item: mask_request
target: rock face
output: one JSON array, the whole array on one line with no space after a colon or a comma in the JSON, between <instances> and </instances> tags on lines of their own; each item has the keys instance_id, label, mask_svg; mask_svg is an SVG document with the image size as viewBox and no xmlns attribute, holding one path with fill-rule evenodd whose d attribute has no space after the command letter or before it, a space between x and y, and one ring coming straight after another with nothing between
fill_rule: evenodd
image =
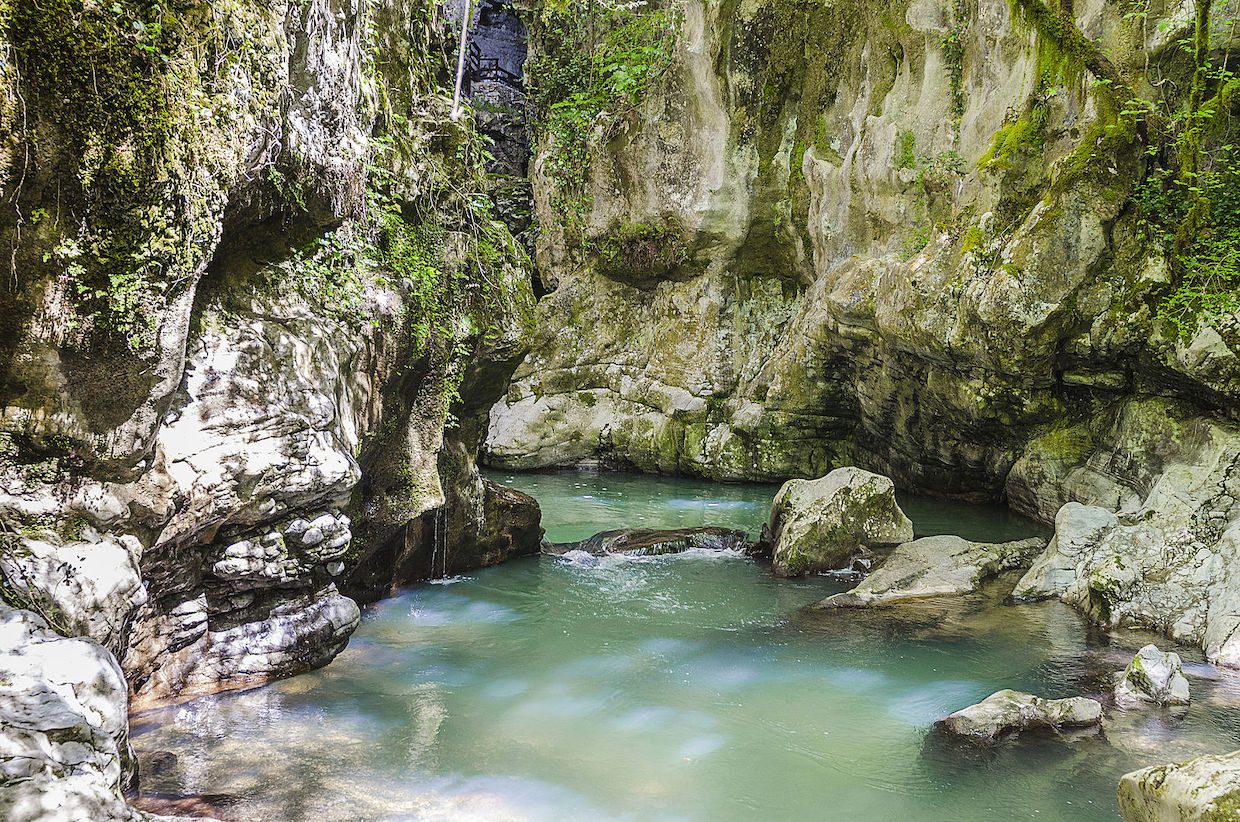
<instances>
[{"instance_id":1,"label":"rock face","mask_svg":"<svg viewBox=\"0 0 1240 822\"><path fill-rule=\"evenodd\" d=\"M621 529L605 531L578 542L544 544L543 552L554 555L563 555L573 552L583 552L597 556L607 554L629 554L641 556L654 556L679 553L695 549L719 551L736 551L751 552L755 545L745 532L715 527L697 527L677 529Z\"/></svg>"},{"instance_id":2,"label":"rock face","mask_svg":"<svg viewBox=\"0 0 1240 822\"><path fill-rule=\"evenodd\" d=\"M1119 673L1115 691L1116 703L1122 707L1133 707L1146 703L1164 706L1188 705L1190 698L1189 684L1183 673L1179 655L1173 652L1161 652L1155 645L1151 644L1140 649L1123 672Z\"/></svg>"},{"instance_id":3,"label":"rock face","mask_svg":"<svg viewBox=\"0 0 1240 822\"><path fill-rule=\"evenodd\" d=\"M567 177L549 140L533 164L541 278L555 290L541 302L532 353L491 415L488 460L516 469L596 461L721 478L775 479L820 476L840 464L856 464L935 493L998 498L1008 489L1019 508L1049 519L1058 506L1038 500L1092 453L1127 474L1126 453L1138 463L1156 461L1157 448L1137 453L1105 434L1117 403L1150 393L1168 397L1190 417L1219 417L1240 398L1240 360L1225 318L1179 340L1154 324L1151 309L1170 277L1163 262L1142 243L1128 196L1143 170L1138 145L1095 139L1106 92L1039 70L1039 49L1055 47L1006 0L984 0L967 8L912 0L881 8L861 1L809 6L780 0L727 4L687 1L672 66L634 108L597 124L590 148L586 215L562 207ZM1090 0L1072 5L1076 24L1126 74L1138 75L1150 56L1167 52L1168 37L1131 27L1115 4ZM641 237L677 257L616 267L608 250L634 248ZM1192 20L1168 5L1162 30L1183 32ZM532 65L539 66L539 22L533 19Z\"/></svg>"},{"instance_id":4,"label":"rock face","mask_svg":"<svg viewBox=\"0 0 1240 822\"><path fill-rule=\"evenodd\" d=\"M1069 501L1057 511L1055 538L1017 586L1014 595L1021 598L1059 597L1108 626L1129 625L1155 629L1181 642L1201 646L1213 662L1234 666L1240 663L1240 621L1235 606L1240 600L1239 580L1233 571L1240 547L1240 442L1235 426L1185 417L1163 400L1125 405L1113 428L1145 461L1120 463L1096 453L1064 476L1070 494L1105 500L1110 509Z\"/></svg>"},{"instance_id":5,"label":"rock face","mask_svg":"<svg viewBox=\"0 0 1240 822\"><path fill-rule=\"evenodd\" d=\"M1164 254L1143 235L1132 189L1147 171L1139 141L1105 139L1109 91L1082 75L1047 77L1038 57L1059 46L1006 0L959 5L926 2L803 4L772 0L722 5L689 0L670 67L636 105L594 124L583 210L563 208L571 180L548 138L533 163L540 277L551 293L540 301L532 351L491 413L485 459L511 469L594 462L710 477L777 480L819 476L845 463L880 472L913 491L998 500L1049 523L1068 501L1104 507L1122 514L1141 570L1161 562L1175 569L1167 583L1143 583L1111 597L1114 614L1211 648L1212 658L1226 661L1235 603L1223 603L1231 542L1219 537L1237 521L1240 375L1235 319L1220 315L1174 333L1158 316L1173 279ZM1114 3L1081 0L1065 8L1123 76L1134 78L1171 54L1192 18L1173 3L1153 12L1157 26L1137 28ZM532 66L548 57L538 21L531 18ZM1180 510L1164 521L1136 519L1162 505Z\"/></svg>"},{"instance_id":6,"label":"rock face","mask_svg":"<svg viewBox=\"0 0 1240 822\"><path fill-rule=\"evenodd\" d=\"M1198 757L1183 763L1150 767L1127 774L1121 779L1118 790L1120 808L1126 822L1210 822L1240 819L1240 751L1223 755Z\"/></svg>"},{"instance_id":7,"label":"rock face","mask_svg":"<svg viewBox=\"0 0 1240 822\"><path fill-rule=\"evenodd\" d=\"M1055 730L1095 726L1101 722L1102 708L1096 700L1080 697L1051 700L1012 690L1003 690L991 695L981 702L956 712L936 723L936 727L967 741L979 743L992 743L1009 734L1027 730Z\"/></svg>"},{"instance_id":8,"label":"rock face","mask_svg":"<svg viewBox=\"0 0 1240 822\"><path fill-rule=\"evenodd\" d=\"M775 572L782 575L791 576L842 568L854 555L873 547L898 544L913 539L913 525L896 503L893 483L890 479L855 468L839 468L819 480L789 480L780 490L773 502L769 526Z\"/></svg>"},{"instance_id":9,"label":"rock face","mask_svg":"<svg viewBox=\"0 0 1240 822\"><path fill-rule=\"evenodd\" d=\"M850 591L834 595L819 603L819 608L879 606L906 600L967 593L976 590L981 582L1002 572L1027 566L1046 546L1045 540L1035 538L998 544L974 543L955 536L944 535L921 538L898 546L877 569Z\"/></svg>"},{"instance_id":10,"label":"rock face","mask_svg":"<svg viewBox=\"0 0 1240 822\"><path fill-rule=\"evenodd\" d=\"M119 665L106 648L89 639L67 639L56 634L40 616L0 604L0 746L0 816L11 822L77 822L87 820L143 820L149 817L127 806L121 794L132 778L135 761L128 740L127 687Z\"/></svg>"},{"instance_id":11,"label":"rock face","mask_svg":"<svg viewBox=\"0 0 1240 822\"><path fill-rule=\"evenodd\" d=\"M5 65L0 67L0 124L20 151L0 150L0 192L16 207L0 216L0 231L12 276L0 290L0 585L7 600L45 613L58 631L94 638L116 653L138 709L185 695L261 682L323 664L342 649L359 619L355 596L374 596L370 577L401 583L397 559L423 570L438 544L457 570L539 547L537 509L479 480L473 460L484 419L525 350L533 302L529 256L476 193L486 191L484 141L470 116L454 120L444 88L451 29L432 4L340 1L193 4L149 22L150 5L121 0L110 10L89 3L23 4L4 20ZM441 541L409 539L429 517L451 522ZM64 67L108 65L85 79Z\"/></svg>"}]
</instances>

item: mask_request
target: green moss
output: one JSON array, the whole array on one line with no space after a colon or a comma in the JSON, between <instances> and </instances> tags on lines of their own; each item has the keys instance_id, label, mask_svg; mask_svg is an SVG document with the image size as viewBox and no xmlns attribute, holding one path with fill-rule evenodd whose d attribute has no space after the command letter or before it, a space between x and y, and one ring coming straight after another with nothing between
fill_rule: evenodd
<instances>
[{"instance_id":1,"label":"green moss","mask_svg":"<svg viewBox=\"0 0 1240 822\"><path fill-rule=\"evenodd\" d=\"M981 246L984 238L982 231L979 225L974 224L969 226L965 233L961 249L962 254L970 253Z\"/></svg>"},{"instance_id":2,"label":"green moss","mask_svg":"<svg viewBox=\"0 0 1240 822\"><path fill-rule=\"evenodd\" d=\"M1009 170L1018 162L1041 155L1045 140L1048 117L1046 105L1040 102L1034 104L1015 121L1004 126L995 133L990 148L978 161L979 168L986 170Z\"/></svg>"},{"instance_id":3,"label":"green moss","mask_svg":"<svg viewBox=\"0 0 1240 822\"><path fill-rule=\"evenodd\" d=\"M915 150L915 134L910 130L905 130L898 133L895 152L897 169L901 170L915 168L917 161Z\"/></svg>"},{"instance_id":4,"label":"green moss","mask_svg":"<svg viewBox=\"0 0 1240 822\"><path fill-rule=\"evenodd\" d=\"M77 0L10 1L0 4L0 35L10 44L23 101L23 130L35 168L57 174L56 222L81 230L45 250L43 264L58 268L72 281L83 312L97 319L102 328L123 334L135 348L149 343L153 333L152 321L171 281L166 272L178 249L159 242L174 232L160 175L178 119L167 69L169 55L181 42L175 11L159 2L119 0L106 6ZM62 157L73 158L71 167L51 167Z\"/></svg>"},{"instance_id":5,"label":"green moss","mask_svg":"<svg viewBox=\"0 0 1240 822\"><path fill-rule=\"evenodd\" d=\"M593 243L599 273L613 278L622 279L661 277L681 266L689 260L688 247L683 232L674 225L652 225L640 223L636 224L624 224Z\"/></svg>"}]
</instances>

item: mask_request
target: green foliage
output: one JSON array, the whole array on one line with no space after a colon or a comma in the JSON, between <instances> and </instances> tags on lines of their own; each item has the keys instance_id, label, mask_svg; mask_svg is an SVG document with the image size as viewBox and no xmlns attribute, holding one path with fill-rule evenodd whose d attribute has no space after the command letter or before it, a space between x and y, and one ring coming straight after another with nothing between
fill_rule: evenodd
<instances>
[{"instance_id":1,"label":"green foliage","mask_svg":"<svg viewBox=\"0 0 1240 822\"><path fill-rule=\"evenodd\" d=\"M1210 168L1199 173L1192 185L1181 176L1165 170L1152 175L1138 187L1135 197L1142 225L1151 238L1159 241L1164 248L1174 249L1171 260L1175 277L1173 288L1159 304L1159 315L1180 336L1192 336L1200 319L1213 320L1240 311L1240 152L1228 145L1226 155L1214 159ZM1184 235L1190 220L1193 226L1191 235Z\"/></svg>"},{"instance_id":2,"label":"green foliage","mask_svg":"<svg viewBox=\"0 0 1240 822\"><path fill-rule=\"evenodd\" d=\"M949 27L941 41L945 64L948 72L951 95L953 131L958 133L961 119L965 109L965 97L963 85L964 58L968 28L968 10L965 0L953 0L951 8L951 18Z\"/></svg>"},{"instance_id":3,"label":"green foliage","mask_svg":"<svg viewBox=\"0 0 1240 822\"><path fill-rule=\"evenodd\" d=\"M538 142L544 150L544 168L556 181L555 204L569 219L565 222L580 221L591 207L587 190L590 161L590 133L608 115L613 119L637 107L671 65L680 22L678 6L660 7L648 2L616 4L599 0L584 10L580 4L550 4L544 8L540 26L541 54L528 65Z\"/></svg>"},{"instance_id":4,"label":"green foliage","mask_svg":"<svg viewBox=\"0 0 1240 822\"><path fill-rule=\"evenodd\" d=\"M900 131L897 137L896 152L896 166L898 170L911 169L917 165L917 159L915 151L915 134L910 130Z\"/></svg>"},{"instance_id":5,"label":"green foliage","mask_svg":"<svg viewBox=\"0 0 1240 822\"><path fill-rule=\"evenodd\" d=\"M683 234L679 229L667 225L625 224L594 244L594 248L599 258L599 270L606 275L619 277L634 276L658 276L673 270L688 260L688 247Z\"/></svg>"},{"instance_id":6,"label":"green foliage","mask_svg":"<svg viewBox=\"0 0 1240 822\"><path fill-rule=\"evenodd\" d=\"M101 328L120 334L136 349L152 339L154 314L173 284L164 275L169 260L178 252L160 179L151 172L161 166L176 117L167 78L169 55L181 40L173 10L157 0L117 0L106 5L72 0L10 1L0 3L0 34L10 45L23 99L23 138L33 150L34 163L55 155L76 157L76 166L63 175L57 197L57 213L49 222L46 210L31 221L83 226L43 255L43 264L60 266L72 284L83 313L92 315ZM93 230L95 224L109 224L108 230Z\"/></svg>"}]
</instances>

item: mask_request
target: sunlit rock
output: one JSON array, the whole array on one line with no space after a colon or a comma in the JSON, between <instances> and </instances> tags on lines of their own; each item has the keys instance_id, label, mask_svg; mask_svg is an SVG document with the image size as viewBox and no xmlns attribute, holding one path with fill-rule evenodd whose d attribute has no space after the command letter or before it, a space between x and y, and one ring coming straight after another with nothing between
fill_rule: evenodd
<instances>
[{"instance_id":1,"label":"sunlit rock","mask_svg":"<svg viewBox=\"0 0 1240 822\"><path fill-rule=\"evenodd\" d=\"M929 536L899 545L876 569L850 591L834 595L819 603L819 607L856 607L888 604L904 600L963 594L976 590L980 583L1003 572L1026 566L1046 545L1045 540L1038 538L995 544L970 542L958 536Z\"/></svg>"},{"instance_id":2,"label":"sunlit rock","mask_svg":"<svg viewBox=\"0 0 1240 822\"><path fill-rule=\"evenodd\" d=\"M1117 792L1121 811L1126 822L1225 822L1240 819L1240 751L1225 754L1201 756L1181 763L1155 766L1132 772L1122 776Z\"/></svg>"},{"instance_id":3,"label":"sunlit rock","mask_svg":"<svg viewBox=\"0 0 1240 822\"><path fill-rule=\"evenodd\" d=\"M914 536L912 523L898 506L892 481L885 477L851 467L837 469L819 480L791 480L784 484L773 503L769 525L776 574L788 576L838 569L846 565L851 558L874 547L909 542Z\"/></svg>"},{"instance_id":4,"label":"sunlit rock","mask_svg":"<svg viewBox=\"0 0 1240 822\"><path fill-rule=\"evenodd\" d=\"M1135 707L1147 702L1163 706L1187 705L1190 700L1189 682L1183 674L1180 656L1173 652L1161 652L1153 643L1142 647L1118 678L1115 688L1116 703L1122 707Z\"/></svg>"},{"instance_id":5,"label":"sunlit rock","mask_svg":"<svg viewBox=\"0 0 1240 822\"><path fill-rule=\"evenodd\" d=\"M981 702L958 711L939 721L935 726L949 733L971 742L990 743L1012 733L1029 730L1057 730L1095 726L1101 722L1102 706L1095 700L1083 697L1060 699L1046 699L1033 695L1012 690L1001 690Z\"/></svg>"}]
</instances>

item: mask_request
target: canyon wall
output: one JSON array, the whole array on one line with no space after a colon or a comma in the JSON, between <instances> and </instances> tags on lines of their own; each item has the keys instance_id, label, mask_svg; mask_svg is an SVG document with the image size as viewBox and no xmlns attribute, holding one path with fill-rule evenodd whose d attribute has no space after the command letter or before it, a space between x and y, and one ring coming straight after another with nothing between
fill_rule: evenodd
<instances>
[{"instance_id":1,"label":"canyon wall","mask_svg":"<svg viewBox=\"0 0 1240 822\"><path fill-rule=\"evenodd\" d=\"M332 659L359 622L358 604L402 583L489 563L539 547L538 512L532 501L498 492L480 480L473 459L486 415L525 350L533 312L529 255L492 211L485 175L486 151L471 116L451 117L455 32L439 4L418 0L155 4L125 0L109 7L72 0L4 5L0 92L3 276L0 283L0 593L62 634L97 639L121 661L135 708L297 673ZM454 524L437 538L436 519Z\"/></svg>"},{"instance_id":2,"label":"canyon wall","mask_svg":"<svg viewBox=\"0 0 1240 822\"><path fill-rule=\"evenodd\" d=\"M1190 85L1194 4L1151 3L1136 15L1124 3L892 0L827 4L797 0L688 1L667 6L675 32L671 56L639 96L612 96L592 122L581 181L564 160L564 132L544 127L533 166L542 298L531 352L491 414L484 458L506 469L594 463L723 479L764 480L817 476L850 463L889 475L908 490L967 499L1000 500L1049 524L1069 501L1117 511L1113 535L1051 562L1057 574L1023 588L1030 596L1063 595L1104 622L1144 624L1210 647L1215 659L1235 658L1224 569L1233 560L1240 457L1240 317L1228 311L1185 316L1167 301L1177 285L1163 240L1139 202L1168 149L1156 134ZM566 23L545 5L529 10L534 66L553 90L571 68L555 57ZM1223 66L1236 43L1235 4L1215 3L1210 54ZM562 107L585 99L569 87Z\"/></svg>"}]
</instances>

